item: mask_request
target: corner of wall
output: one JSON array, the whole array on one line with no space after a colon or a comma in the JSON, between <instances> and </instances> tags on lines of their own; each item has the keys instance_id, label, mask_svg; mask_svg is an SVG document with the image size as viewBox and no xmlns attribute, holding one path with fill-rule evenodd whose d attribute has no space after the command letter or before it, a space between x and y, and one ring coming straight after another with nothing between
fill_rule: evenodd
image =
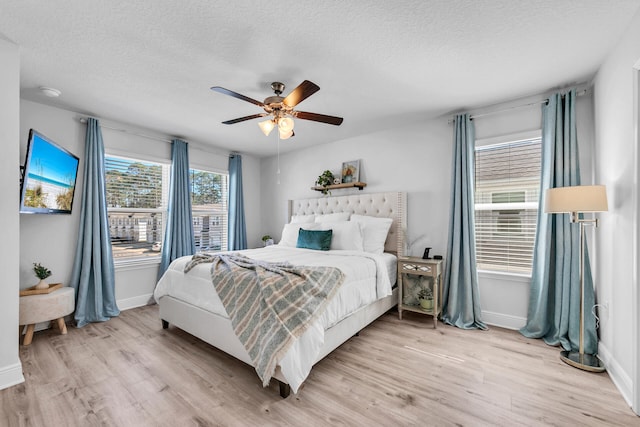
<instances>
[{"instance_id":1,"label":"corner of wall","mask_svg":"<svg viewBox=\"0 0 640 427\"><path fill-rule=\"evenodd\" d=\"M0 390L24 381L18 352L19 292L19 223L18 204L6 203L0 205L0 217L5 228L0 246L0 269L3 273L3 286L0 286ZM3 95L0 99L0 143L3 147L3 155L0 159L0 194L3 200L17 201L19 197L19 183L17 177L19 168L20 66L19 46L0 39L0 61L3 65L0 69L0 91Z\"/></svg>"}]
</instances>

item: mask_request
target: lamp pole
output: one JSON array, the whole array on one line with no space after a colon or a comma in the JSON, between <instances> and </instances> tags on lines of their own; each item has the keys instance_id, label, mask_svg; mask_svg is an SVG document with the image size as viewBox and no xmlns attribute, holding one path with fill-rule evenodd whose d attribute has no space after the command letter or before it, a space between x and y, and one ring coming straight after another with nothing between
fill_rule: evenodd
<instances>
[{"instance_id":1,"label":"lamp pole","mask_svg":"<svg viewBox=\"0 0 640 427\"><path fill-rule=\"evenodd\" d=\"M596 228L598 225L598 219L579 219L579 213L575 211L571 213L571 218L570 222L579 224L580 234L579 257L580 308L579 337L579 352L571 351L562 351L560 357L565 363L580 369L592 372L602 372L606 369L600 359L596 356L584 353L584 324L585 310L584 271L585 224L593 224Z\"/></svg>"}]
</instances>

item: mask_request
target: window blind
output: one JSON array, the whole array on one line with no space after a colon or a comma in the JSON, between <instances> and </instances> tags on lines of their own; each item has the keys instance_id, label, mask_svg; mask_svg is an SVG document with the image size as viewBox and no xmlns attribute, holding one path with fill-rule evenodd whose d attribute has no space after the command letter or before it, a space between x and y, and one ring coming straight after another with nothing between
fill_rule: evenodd
<instances>
[{"instance_id":1,"label":"window blind","mask_svg":"<svg viewBox=\"0 0 640 427\"><path fill-rule=\"evenodd\" d=\"M153 257L159 257L166 213L167 192L169 169L168 165L107 156L105 160L105 171L108 216L113 255L116 261L129 259Z\"/></svg>"},{"instance_id":2,"label":"window blind","mask_svg":"<svg viewBox=\"0 0 640 427\"><path fill-rule=\"evenodd\" d=\"M541 166L541 140L538 138L529 140L509 142L475 148L475 221L477 266L479 270L486 270L527 274L531 272L537 219Z\"/></svg>"},{"instance_id":3,"label":"window blind","mask_svg":"<svg viewBox=\"0 0 640 427\"><path fill-rule=\"evenodd\" d=\"M190 170L191 192L193 224L196 251L215 251L226 250L227 246L228 200L228 175L192 169Z\"/></svg>"}]
</instances>

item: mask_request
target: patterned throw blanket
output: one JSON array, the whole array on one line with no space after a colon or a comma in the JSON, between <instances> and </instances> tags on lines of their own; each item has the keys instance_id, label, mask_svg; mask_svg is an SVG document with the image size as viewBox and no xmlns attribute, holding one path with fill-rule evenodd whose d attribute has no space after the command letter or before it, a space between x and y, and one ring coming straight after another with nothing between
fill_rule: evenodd
<instances>
[{"instance_id":1,"label":"patterned throw blanket","mask_svg":"<svg viewBox=\"0 0 640 427\"><path fill-rule=\"evenodd\" d=\"M326 305L336 293L345 278L339 269L332 267L318 267L296 266L286 263L271 263L255 260L236 253L226 254L196 254L185 268L185 274L199 263L213 263L211 270L212 281L231 321L235 332L247 351L264 386L268 385L278 363L293 344L322 312Z\"/></svg>"}]
</instances>

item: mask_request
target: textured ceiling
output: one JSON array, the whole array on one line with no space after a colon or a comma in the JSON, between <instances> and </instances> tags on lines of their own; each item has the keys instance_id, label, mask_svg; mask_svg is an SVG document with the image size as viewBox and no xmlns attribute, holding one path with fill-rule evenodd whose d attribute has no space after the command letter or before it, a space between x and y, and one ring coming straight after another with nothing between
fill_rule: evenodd
<instances>
[{"instance_id":1,"label":"textured ceiling","mask_svg":"<svg viewBox=\"0 0 640 427\"><path fill-rule=\"evenodd\" d=\"M281 144L283 151L339 140L459 110L527 96L590 79L640 6L639 0L466 0L434 0L345 2L323 0L288 2L176 0L121 1L71 0L64 1L0 0L0 33L21 46L21 96L26 99L49 104L109 120L141 126L202 143L261 156L275 154L275 136L264 137L254 120L228 126L219 122L263 111L258 106L210 91L215 84L259 100L271 95L270 83L277 80L286 84L285 95L306 78L318 84L322 89L299 105L300 110L345 117L340 127L296 119L296 137ZM36 88L47 85L63 91L58 99L45 98Z\"/></svg>"}]
</instances>

